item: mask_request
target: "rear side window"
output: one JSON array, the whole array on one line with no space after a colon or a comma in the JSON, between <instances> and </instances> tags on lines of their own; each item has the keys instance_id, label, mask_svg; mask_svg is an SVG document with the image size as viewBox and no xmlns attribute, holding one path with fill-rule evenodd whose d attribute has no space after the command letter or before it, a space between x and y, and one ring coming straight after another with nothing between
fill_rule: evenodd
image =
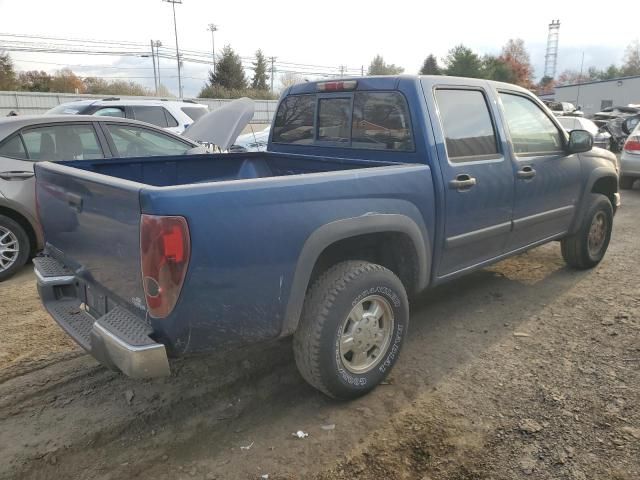
<instances>
[{"instance_id":1,"label":"rear side window","mask_svg":"<svg viewBox=\"0 0 640 480\"><path fill-rule=\"evenodd\" d=\"M60 160L83 160L104 158L103 152L92 124L83 125L59 125L39 127L35 127L23 132L22 136L30 159L55 161Z\"/></svg>"},{"instance_id":2,"label":"rear side window","mask_svg":"<svg viewBox=\"0 0 640 480\"><path fill-rule=\"evenodd\" d=\"M135 119L161 127L165 128L168 127L167 119L165 116L164 108L159 106L133 106L132 108L134 115Z\"/></svg>"},{"instance_id":3,"label":"rear side window","mask_svg":"<svg viewBox=\"0 0 640 480\"><path fill-rule=\"evenodd\" d=\"M471 160L487 156L495 157L498 153L495 130L484 94L478 90L442 89L437 89L435 94L445 138L448 156L451 162L458 162Z\"/></svg>"},{"instance_id":4,"label":"rear side window","mask_svg":"<svg viewBox=\"0 0 640 480\"><path fill-rule=\"evenodd\" d=\"M313 142L313 136L315 105L315 95L297 95L287 97L281 104L276 115L272 140L277 143L310 144Z\"/></svg>"},{"instance_id":5,"label":"rear side window","mask_svg":"<svg viewBox=\"0 0 640 480\"><path fill-rule=\"evenodd\" d=\"M192 148L192 146L170 135L153 131L133 125L128 125L108 124L107 129L116 147L118 156L123 157L151 156L168 155L182 155Z\"/></svg>"},{"instance_id":6,"label":"rear side window","mask_svg":"<svg viewBox=\"0 0 640 480\"><path fill-rule=\"evenodd\" d=\"M163 108L164 113L166 118L168 128L169 127L175 127L179 125L178 122L168 110Z\"/></svg>"},{"instance_id":7,"label":"rear side window","mask_svg":"<svg viewBox=\"0 0 640 480\"><path fill-rule=\"evenodd\" d=\"M402 95L396 92L359 92L355 94L352 129L352 147L356 148L404 151L412 151L414 146L411 134L411 127L408 108L406 101Z\"/></svg>"},{"instance_id":8,"label":"rear side window","mask_svg":"<svg viewBox=\"0 0 640 480\"><path fill-rule=\"evenodd\" d=\"M93 113L95 114L93 115L102 116L108 116L112 117L125 118L125 114L123 109L122 108L114 107L104 107L106 108L101 108Z\"/></svg>"},{"instance_id":9,"label":"rear side window","mask_svg":"<svg viewBox=\"0 0 640 480\"><path fill-rule=\"evenodd\" d=\"M181 110L184 113L191 119L194 121L198 120L201 117L207 113L207 109L194 107L182 107Z\"/></svg>"},{"instance_id":10,"label":"rear side window","mask_svg":"<svg viewBox=\"0 0 640 480\"><path fill-rule=\"evenodd\" d=\"M6 141L0 144L0 156L2 156L17 159L27 159L26 151L25 151L23 143L19 135L15 135Z\"/></svg>"},{"instance_id":11,"label":"rear side window","mask_svg":"<svg viewBox=\"0 0 640 480\"><path fill-rule=\"evenodd\" d=\"M318 104L318 140L334 142L349 142L350 138L350 128L351 98L320 98Z\"/></svg>"},{"instance_id":12,"label":"rear side window","mask_svg":"<svg viewBox=\"0 0 640 480\"><path fill-rule=\"evenodd\" d=\"M500 97L502 102L506 121L510 134L515 154L559 152L563 150L563 141L559 130L541 108L528 98L520 95L501 93Z\"/></svg>"}]
</instances>

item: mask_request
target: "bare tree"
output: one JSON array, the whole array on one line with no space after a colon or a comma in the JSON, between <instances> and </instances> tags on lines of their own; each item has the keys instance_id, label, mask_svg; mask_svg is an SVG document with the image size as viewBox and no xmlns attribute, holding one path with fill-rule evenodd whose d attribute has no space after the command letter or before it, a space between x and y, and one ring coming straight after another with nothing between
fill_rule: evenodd
<instances>
[{"instance_id":1,"label":"bare tree","mask_svg":"<svg viewBox=\"0 0 640 480\"><path fill-rule=\"evenodd\" d=\"M295 73L291 72L287 72L280 76L280 81L283 90L289 87L299 83L303 83L305 81L303 77Z\"/></svg>"}]
</instances>

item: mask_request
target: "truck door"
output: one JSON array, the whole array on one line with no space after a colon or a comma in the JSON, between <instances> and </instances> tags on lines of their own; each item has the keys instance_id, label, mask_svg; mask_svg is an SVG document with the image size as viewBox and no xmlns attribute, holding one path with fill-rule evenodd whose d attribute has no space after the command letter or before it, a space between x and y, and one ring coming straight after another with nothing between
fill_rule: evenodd
<instances>
[{"instance_id":1,"label":"truck door","mask_svg":"<svg viewBox=\"0 0 640 480\"><path fill-rule=\"evenodd\" d=\"M440 125L434 125L442 175L445 185L444 240L443 253L436 271L439 277L454 273L498 256L503 253L511 228L514 188L513 168L503 153L503 144L498 133L495 111L486 90L478 87L454 86L436 86L433 90Z\"/></svg>"},{"instance_id":2,"label":"truck door","mask_svg":"<svg viewBox=\"0 0 640 480\"><path fill-rule=\"evenodd\" d=\"M527 96L517 92L501 91L499 94L513 150L514 171L516 172L513 220L513 231L508 242L507 250L512 251L564 233L568 230L575 213L575 206L580 196L582 186L579 156L575 154L568 155L565 150L566 134L537 103Z\"/></svg>"}]
</instances>

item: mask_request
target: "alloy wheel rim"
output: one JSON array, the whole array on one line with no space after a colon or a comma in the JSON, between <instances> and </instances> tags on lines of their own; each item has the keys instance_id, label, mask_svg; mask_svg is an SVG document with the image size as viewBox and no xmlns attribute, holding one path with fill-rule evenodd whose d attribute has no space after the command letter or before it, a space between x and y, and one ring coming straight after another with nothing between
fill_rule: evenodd
<instances>
[{"instance_id":1,"label":"alloy wheel rim","mask_svg":"<svg viewBox=\"0 0 640 480\"><path fill-rule=\"evenodd\" d=\"M605 214L602 212L597 212L593 219L590 227L588 239L588 248L591 256L597 256L601 251L605 243L607 227L607 220Z\"/></svg>"},{"instance_id":2,"label":"alloy wheel rim","mask_svg":"<svg viewBox=\"0 0 640 480\"><path fill-rule=\"evenodd\" d=\"M0 226L0 272L5 271L11 267L17 260L19 253L19 244L16 235L6 227Z\"/></svg>"},{"instance_id":3,"label":"alloy wheel rim","mask_svg":"<svg viewBox=\"0 0 640 480\"><path fill-rule=\"evenodd\" d=\"M345 368L352 373L361 374L369 372L380 362L391 341L395 321L392 308L386 299L378 295L370 295L357 303L352 309L340 328L339 349L340 358Z\"/></svg>"}]
</instances>

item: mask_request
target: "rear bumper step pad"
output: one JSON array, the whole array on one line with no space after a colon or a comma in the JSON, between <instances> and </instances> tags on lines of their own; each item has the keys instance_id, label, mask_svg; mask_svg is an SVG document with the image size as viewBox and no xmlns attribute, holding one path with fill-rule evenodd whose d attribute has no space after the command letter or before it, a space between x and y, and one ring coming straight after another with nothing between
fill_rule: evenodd
<instances>
[{"instance_id":1,"label":"rear bumper step pad","mask_svg":"<svg viewBox=\"0 0 640 480\"><path fill-rule=\"evenodd\" d=\"M85 310L74 286L75 278L72 272L51 257L39 257L34 259L35 271L38 278L38 288L44 307L56 321L76 342L107 367L119 370L132 378L144 378L170 375L170 370L165 346L152 340L149 336L152 332L151 327L141 319L120 306L114 308L101 317L96 319Z\"/></svg>"}]
</instances>

